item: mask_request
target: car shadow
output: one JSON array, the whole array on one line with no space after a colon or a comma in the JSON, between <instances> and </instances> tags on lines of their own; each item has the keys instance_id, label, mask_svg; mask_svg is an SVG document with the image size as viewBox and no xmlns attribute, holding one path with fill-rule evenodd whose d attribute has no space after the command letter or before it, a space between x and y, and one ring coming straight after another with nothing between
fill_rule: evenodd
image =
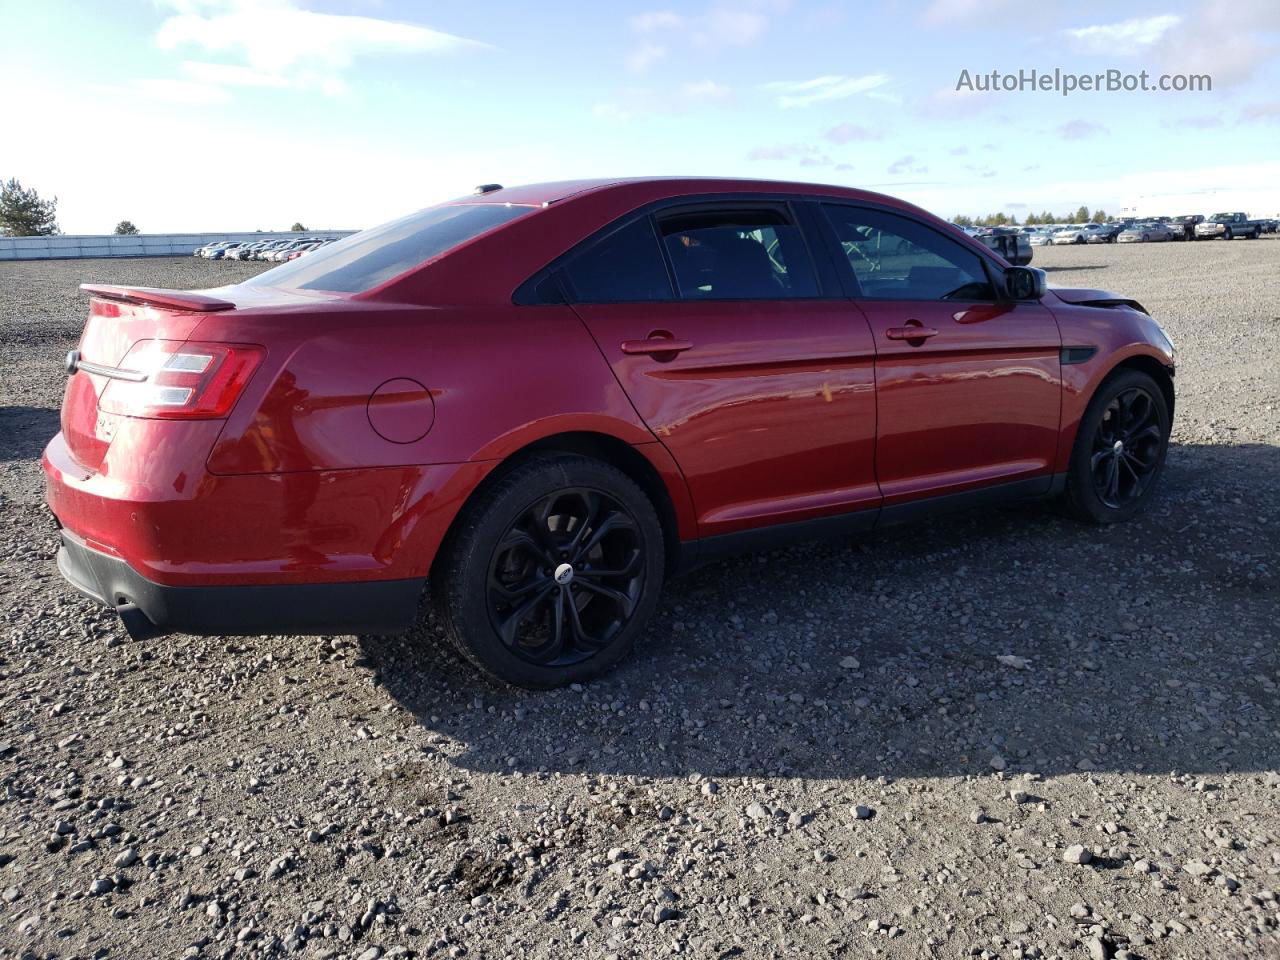
<instances>
[{"instance_id":1,"label":"car shadow","mask_svg":"<svg viewBox=\"0 0 1280 960\"><path fill-rule=\"evenodd\" d=\"M42 407L8 406L0 408L0 462L27 459L38 459L47 443L60 430L60 415L58 410Z\"/></svg>"},{"instance_id":2,"label":"car shadow","mask_svg":"<svg viewBox=\"0 0 1280 960\"><path fill-rule=\"evenodd\" d=\"M580 688L538 693L491 685L449 650L428 614L420 630L402 637L360 637L377 682L415 715L426 743L435 742L461 768L480 771L564 772L659 776L839 778L970 775L998 768L1052 775L1084 771L1217 772L1280 769L1280 667L1274 615L1280 601L1274 532L1280 520L1280 448L1265 445L1173 446L1158 498L1145 516L1126 524L1085 527L1043 503L979 511L845 541L813 543L718 563L668 584L661 610L635 654L613 673Z\"/></svg>"}]
</instances>

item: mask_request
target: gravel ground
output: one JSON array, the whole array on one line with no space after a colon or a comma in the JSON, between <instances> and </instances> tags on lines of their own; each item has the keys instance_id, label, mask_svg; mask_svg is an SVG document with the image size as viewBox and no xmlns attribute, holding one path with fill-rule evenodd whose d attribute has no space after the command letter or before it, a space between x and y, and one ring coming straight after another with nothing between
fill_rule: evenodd
<instances>
[{"instance_id":1,"label":"gravel ground","mask_svg":"<svg viewBox=\"0 0 1280 960\"><path fill-rule=\"evenodd\" d=\"M56 429L64 353L74 345L86 309L80 280L198 288L254 274L256 266L181 260L0 264L0 849L0 957L556 957L1248 958L1280 956L1280 659L1277 643L1280 499L1280 237L1258 241L1036 250L1055 283L1105 287L1142 299L1179 345L1177 424L1162 491L1147 517L1112 529L1083 528L1042 505L981 512L851 541L807 545L712 566L673 584L642 650L619 671L585 688L535 694L489 686L441 646L430 620L409 637L128 640L112 617L67 592L53 571L54 529L41 504L38 450Z\"/></svg>"}]
</instances>

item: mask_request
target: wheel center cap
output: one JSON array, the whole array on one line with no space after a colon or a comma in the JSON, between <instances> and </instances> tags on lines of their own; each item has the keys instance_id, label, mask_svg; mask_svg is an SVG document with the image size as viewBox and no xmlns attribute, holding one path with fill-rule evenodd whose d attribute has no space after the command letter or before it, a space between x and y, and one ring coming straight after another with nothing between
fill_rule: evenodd
<instances>
[{"instance_id":1,"label":"wheel center cap","mask_svg":"<svg viewBox=\"0 0 1280 960\"><path fill-rule=\"evenodd\" d=\"M1124 452L1124 443L1120 440L1116 440L1113 446L1113 450L1115 454L1120 454Z\"/></svg>"},{"instance_id":2,"label":"wheel center cap","mask_svg":"<svg viewBox=\"0 0 1280 960\"><path fill-rule=\"evenodd\" d=\"M553 577L556 583L562 586L566 586L573 580L574 572L573 566L566 562L556 567Z\"/></svg>"}]
</instances>

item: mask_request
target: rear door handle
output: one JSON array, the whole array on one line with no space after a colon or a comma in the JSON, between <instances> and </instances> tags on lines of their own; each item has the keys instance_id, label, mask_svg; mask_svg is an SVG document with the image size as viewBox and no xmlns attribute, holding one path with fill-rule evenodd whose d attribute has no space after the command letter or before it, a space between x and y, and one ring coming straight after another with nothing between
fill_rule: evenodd
<instances>
[{"instance_id":1,"label":"rear door handle","mask_svg":"<svg viewBox=\"0 0 1280 960\"><path fill-rule=\"evenodd\" d=\"M621 349L624 354L635 355L647 355L676 354L691 349L693 345L688 341L669 338L651 338L642 340L628 340L622 342Z\"/></svg>"},{"instance_id":2,"label":"rear door handle","mask_svg":"<svg viewBox=\"0 0 1280 960\"><path fill-rule=\"evenodd\" d=\"M893 340L923 340L937 335L939 331L937 329L919 326L890 327L886 332L887 338Z\"/></svg>"}]
</instances>

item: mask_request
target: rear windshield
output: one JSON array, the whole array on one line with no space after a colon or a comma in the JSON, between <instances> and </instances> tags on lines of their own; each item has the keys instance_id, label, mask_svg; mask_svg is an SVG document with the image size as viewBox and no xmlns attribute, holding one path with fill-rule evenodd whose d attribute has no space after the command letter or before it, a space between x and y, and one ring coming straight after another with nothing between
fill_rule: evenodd
<instances>
[{"instance_id":1,"label":"rear windshield","mask_svg":"<svg viewBox=\"0 0 1280 960\"><path fill-rule=\"evenodd\" d=\"M538 207L501 204L463 204L432 207L394 221L352 235L245 281L249 285L353 293L369 290L481 234L534 211Z\"/></svg>"}]
</instances>

